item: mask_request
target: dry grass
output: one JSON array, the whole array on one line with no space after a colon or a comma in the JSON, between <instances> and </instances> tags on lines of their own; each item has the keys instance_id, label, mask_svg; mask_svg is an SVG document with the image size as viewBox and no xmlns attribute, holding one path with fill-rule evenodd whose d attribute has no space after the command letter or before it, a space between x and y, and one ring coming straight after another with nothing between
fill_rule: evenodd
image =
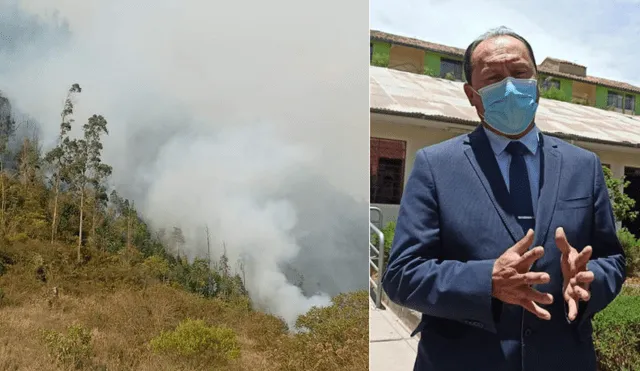
<instances>
[{"instance_id":1,"label":"dry grass","mask_svg":"<svg viewBox=\"0 0 640 371\"><path fill-rule=\"evenodd\" d=\"M631 285L640 286L640 277L630 277L624 282L627 284Z\"/></svg>"},{"instance_id":2,"label":"dry grass","mask_svg":"<svg viewBox=\"0 0 640 371\"><path fill-rule=\"evenodd\" d=\"M339 320L335 326L360 339L350 338L335 340L323 338L326 331L321 330L315 335L289 335L280 320L275 317L251 310L248 300L241 298L230 301L219 299L205 299L146 277L139 264L132 263L123 257L93 252L91 261L76 267L73 249L63 246L53 246L43 243L30 243L0 248L0 253L10 257L14 262L0 279L0 288L4 295L0 302L0 370L65 370L65 366L56 361L42 340L42 330L66 331L69 326L77 324L90 330L92 352L89 370L139 370L144 371L212 369L237 370L277 370L290 369L292 364L311 370L366 370L368 354L367 318L368 306L365 294L353 307L358 316ZM240 359L224 364L204 366L155 354L148 343L163 331L172 330L185 318L200 319L213 326L225 326L234 330L241 347ZM39 280L37 271L40 266L44 266L46 282ZM318 355L303 354L313 349L319 350ZM53 296L53 287L58 287L58 297Z\"/></svg>"}]
</instances>

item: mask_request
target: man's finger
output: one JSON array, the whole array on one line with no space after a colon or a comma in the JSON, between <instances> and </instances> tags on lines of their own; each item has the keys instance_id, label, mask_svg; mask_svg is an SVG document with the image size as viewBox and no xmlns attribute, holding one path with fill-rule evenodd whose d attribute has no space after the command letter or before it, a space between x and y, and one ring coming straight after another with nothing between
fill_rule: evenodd
<instances>
[{"instance_id":1,"label":"man's finger","mask_svg":"<svg viewBox=\"0 0 640 371\"><path fill-rule=\"evenodd\" d=\"M556 245L563 255L568 255L570 251L571 247L568 242L564 231L562 227L560 227L556 229L555 238Z\"/></svg>"},{"instance_id":2,"label":"man's finger","mask_svg":"<svg viewBox=\"0 0 640 371\"><path fill-rule=\"evenodd\" d=\"M527 273L516 275L518 276L513 276L513 280L521 284L532 285L546 284L550 282L550 277L548 273L542 272L525 272Z\"/></svg>"},{"instance_id":3,"label":"man's finger","mask_svg":"<svg viewBox=\"0 0 640 371\"><path fill-rule=\"evenodd\" d=\"M536 304L534 302L526 300L521 301L521 306L528 311L535 315L539 318L545 320L550 320L551 316L549 312Z\"/></svg>"},{"instance_id":4,"label":"man's finger","mask_svg":"<svg viewBox=\"0 0 640 371\"><path fill-rule=\"evenodd\" d=\"M535 289L528 287L524 293L524 297L527 301L531 301L545 305L549 305L553 303L553 296L548 293L543 293Z\"/></svg>"},{"instance_id":5,"label":"man's finger","mask_svg":"<svg viewBox=\"0 0 640 371\"><path fill-rule=\"evenodd\" d=\"M573 299L573 300L577 299L574 289L575 285L569 284L564 290L563 294L564 300L568 302L568 301Z\"/></svg>"},{"instance_id":6,"label":"man's finger","mask_svg":"<svg viewBox=\"0 0 640 371\"><path fill-rule=\"evenodd\" d=\"M582 267L586 267L586 265L590 259L592 255L592 248L591 246L587 246L578 254L575 260L575 265L576 269L580 270Z\"/></svg>"},{"instance_id":7,"label":"man's finger","mask_svg":"<svg viewBox=\"0 0 640 371\"><path fill-rule=\"evenodd\" d=\"M578 308L577 307L577 303L576 299L572 298L567 299L568 311L568 317L570 321L574 321L577 316L577 312Z\"/></svg>"},{"instance_id":8,"label":"man's finger","mask_svg":"<svg viewBox=\"0 0 640 371\"><path fill-rule=\"evenodd\" d=\"M516 252L520 255L524 255L532 244L534 239L534 231L531 229L529 229L526 235L519 241L511 247L511 250Z\"/></svg>"},{"instance_id":9,"label":"man's finger","mask_svg":"<svg viewBox=\"0 0 640 371\"><path fill-rule=\"evenodd\" d=\"M522 271L524 270L528 271L536 260L540 259L544 254L544 247L539 246L528 251L519 259L515 265L518 270Z\"/></svg>"},{"instance_id":10,"label":"man's finger","mask_svg":"<svg viewBox=\"0 0 640 371\"><path fill-rule=\"evenodd\" d=\"M576 297L583 301L588 301L590 298L590 293L582 287L578 285L574 286L573 287L573 288L575 295L574 297Z\"/></svg>"},{"instance_id":11,"label":"man's finger","mask_svg":"<svg viewBox=\"0 0 640 371\"><path fill-rule=\"evenodd\" d=\"M590 271L581 271L576 274L575 279L577 283L581 283L586 284L593 282L595 278L594 273Z\"/></svg>"}]
</instances>

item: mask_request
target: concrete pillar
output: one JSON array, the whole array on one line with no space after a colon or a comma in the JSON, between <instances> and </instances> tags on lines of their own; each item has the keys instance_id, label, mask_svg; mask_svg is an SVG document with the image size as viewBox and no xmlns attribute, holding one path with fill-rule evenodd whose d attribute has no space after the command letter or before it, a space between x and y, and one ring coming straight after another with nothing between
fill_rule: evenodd
<instances>
[{"instance_id":1,"label":"concrete pillar","mask_svg":"<svg viewBox=\"0 0 640 371\"><path fill-rule=\"evenodd\" d=\"M625 167L624 164L616 163L612 163L611 166L613 177L618 178L622 178L624 175L624 171Z\"/></svg>"},{"instance_id":2,"label":"concrete pillar","mask_svg":"<svg viewBox=\"0 0 640 371\"><path fill-rule=\"evenodd\" d=\"M624 175L624 164L618 163L612 163L611 166L612 174L614 178L622 178ZM621 222L616 222L616 230L618 230L623 227Z\"/></svg>"}]
</instances>

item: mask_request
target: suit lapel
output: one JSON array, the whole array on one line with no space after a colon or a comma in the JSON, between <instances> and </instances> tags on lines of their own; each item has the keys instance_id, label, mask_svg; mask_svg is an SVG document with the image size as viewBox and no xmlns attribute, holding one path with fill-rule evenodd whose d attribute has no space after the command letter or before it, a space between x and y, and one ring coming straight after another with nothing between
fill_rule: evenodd
<instances>
[{"instance_id":1,"label":"suit lapel","mask_svg":"<svg viewBox=\"0 0 640 371\"><path fill-rule=\"evenodd\" d=\"M557 145L553 144L549 137L539 134L542 142L541 165L542 169L540 183L540 193L536 215L536 225L535 229L536 233L535 242L534 246L543 245L549 230L557 199L559 184L562 161L561 153L557 149Z\"/></svg>"},{"instance_id":2,"label":"suit lapel","mask_svg":"<svg viewBox=\"0 0 640 371\"><path fill-rule=\"evenodd\" d=\"M468 135L468 140L464 143L469 146L465 149L465 154L475 171L489 197L507 229L515 242L523 238L524 234L513 213L509 211L510 207L508 191L489 141L481 126L478 126L473 132Z\"/></svg>"}]
</instances>

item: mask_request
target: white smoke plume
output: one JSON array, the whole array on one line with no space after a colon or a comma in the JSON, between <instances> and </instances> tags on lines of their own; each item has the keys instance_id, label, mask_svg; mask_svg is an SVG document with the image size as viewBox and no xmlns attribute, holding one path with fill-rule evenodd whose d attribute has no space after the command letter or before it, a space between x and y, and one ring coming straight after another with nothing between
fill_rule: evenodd
<instances>
[{"instance_id":1,"label":"white smoke plume","mask_svg":"<svg viewBox=\"0 0 640 371\"><path fill-rule=\"evenodd\" d=\"M215 254L221 255L223 242L231 262L241 258L248 263L246 282L252 298L260 307L281 316L290 323L314 305L327 305L330 296L343 292L367 288L368 192L368 14L366 1L299 2L294 0L217 2L189 0L0 0L0 88L15 109L37 120L45 147L52 145L58 132L59 116L67 88L76 81L83 88L76 105L76 130L93 113L106 116L110 134L105 140L104 160L115 168L110 182L123 196L131 198L155 228L179 226L185 231L189 257L203 256L204 226L208 225ZM285 276L286 266L302 272L304 291L291 284Z\"/></svg>"}]
</instances>

